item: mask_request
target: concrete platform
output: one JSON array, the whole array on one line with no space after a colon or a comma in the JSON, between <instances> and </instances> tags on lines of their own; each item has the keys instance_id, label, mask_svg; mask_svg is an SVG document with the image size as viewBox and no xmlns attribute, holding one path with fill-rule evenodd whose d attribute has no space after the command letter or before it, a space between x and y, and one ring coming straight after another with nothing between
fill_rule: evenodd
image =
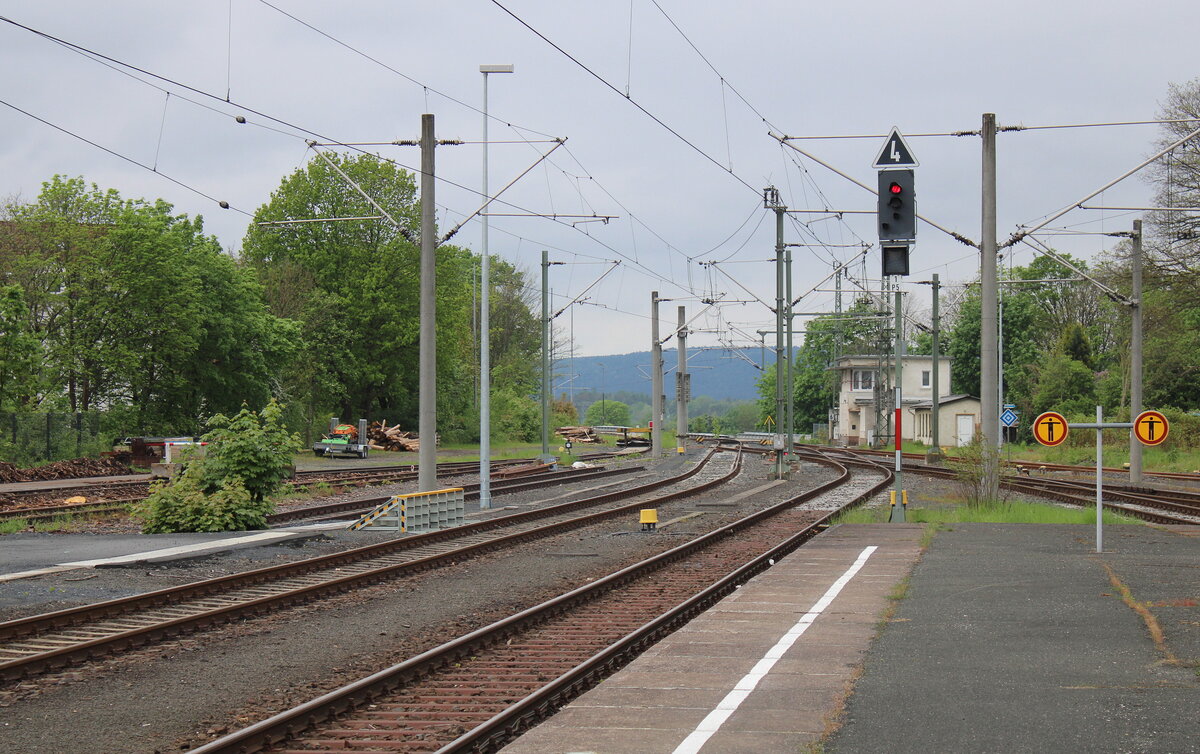
<instances>
[{"instance_id":1,"label":"concrete platform","mask_svg":"<svg viewBox=\"0 0 1200 754\"><path fill-rule=\"evenodd\" d=\"M330 522L261 531L208 533L103 535L75 534L13 534L4 536L0 568L0 583L76 569L160 562L205 556L237 549L269 545L346 530L346 522Z\"/></svg>"},{"instance_id":2,"label":"concrete platform","mask_svg":"<svg viewBox=\"0 0 1200 754\"><path fill-rule=\"evenodd\" d=\"M917 558L921 525L838 526L817 538L503 750L507 754L589 753L600 754L819 752L842 754L873 752L1200 752L1200 527L1115 526L1105 529L1105 554L1095 554L1092 526L959 524L940 530L914 569L902 600L887 599Z\"/></svg>"},{"instance_id":3,"label":"concrete platform","mask_svg":"<svg viewBox=\"0 0 1200 754\"><path fill-rule=\"evenodd\" d=\"M918 556L922 525L847 525L831 529L780 562L547 721L504 749L505 754L592 752L599 754L645 754L706 751L727 754L796 751L821 737L836 714L877 629L879 618L889 604L888 596L905 577Z\"/></svg>"},{"instance_id":4,"label":"concrete platform","mask_svg":"<svg viewBox=\"0 0 1200 754\"><path fill-rule=\"evenodd\" d=\"M78 494L78 488L116 483L131 482L145 482L153 479L152 474L134 474L130 475L121 475L77 478L67 479L0 483L0 493L20 492L54 491L59 489L73 490L72 494Z\"/></svg>"},{"instance_id":5,"label":"concrete platform","mask_svg":"<svg viewBox=\"0 0 1200 754\"><path fill-rule=\"evenodd\" d=\"M971 524L939 532L913 575L911 591L866 657L865 671L850 699L845 726L824 745L826 753L888 752L1200 752L1200 527L1106 526L1104 554L1096 554L1092 527ZM1161 631L1161 641L1153 640L1151 622ZM1123 601L1124 589L1140 611Z\"/></svg>"}]
</instances>

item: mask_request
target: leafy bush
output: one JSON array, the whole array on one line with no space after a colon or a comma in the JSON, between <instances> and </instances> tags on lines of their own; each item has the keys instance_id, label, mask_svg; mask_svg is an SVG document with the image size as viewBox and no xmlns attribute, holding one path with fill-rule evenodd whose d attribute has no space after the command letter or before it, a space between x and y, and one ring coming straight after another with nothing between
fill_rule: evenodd
<instances>
[{"instance_id":1,"label":"leafy bush","mask_svg":"<svg viewBox=\"0 0 1200 754\"><path fill-rule=\"evenodd\" d=\"M234 478L224 480L216 491L207 492L203 478L202 465L191 465L178 477L170 483L156 483L147 499L137 506L136 513L144 519L143 533L207 532L234 531L266 528L266 517L273 507L267 502L253 502L242 481Z\"/></svg>"},{"instance_id":2,"label":"leafy bush","mask_svg":"<svg viewBox=\"0 0 1200 754\"><path fill-rule=\"evenodd\" d=\"M293 453L300 448L299 437L288 433L282 422L282 407L272 400L259 414L244 406L240 412L232 417L217 415L210 420L211 431L202 437L208 443L205 457L189 461L181 475L171 482L156 484L148 498L137 509L136 513L144 519L143 532L162 533L193 531L226 531L265 528L267 515L274 509L270 496L290 471Z\"/></svg>"},{"instance_id":3,"label":"leafy bush","mask_svg":"<svg viewBox=\"0 0 1200 754\"><path fill-rule=\"evenodd\" d=\"M266 499L290 473L294 453L302 449L299 437L288 432L283 422L283 408L273 399L259 414L245 407L231 418L218 413L209 420L210 431L202 439L209 444L203 464L205 468L204 478L210 491L217 489L226 478L240 479L253 501L260 502Z\"/></svg>"},{"instance_id":4,"label":"leafy bush","mask_svg":"<svg viewBox=\"0 0 1200 754\"><path fill-rule=\"evenodd\" d=\"M600 400L591 404L585 412L585 423L589 425L603 425L630 426L631 409L626 403L612 400Z\"/></svg>"},{"instance_id":5,"label":"leafy bush","mask_svg":"<svg viewBox=\"0 0 1200 754\"><path fill-rule=\"evenodd\" d=\"M956 455L947 457L947 466L955 472L955 482L964 501L970 508L995 502L992 491L988 489L987 476L989 468L993 474L997 473L1000 459L1000 452L998 448L983 441L977 434L968 445L958 448Z\"/></svg>"}]
</instances>

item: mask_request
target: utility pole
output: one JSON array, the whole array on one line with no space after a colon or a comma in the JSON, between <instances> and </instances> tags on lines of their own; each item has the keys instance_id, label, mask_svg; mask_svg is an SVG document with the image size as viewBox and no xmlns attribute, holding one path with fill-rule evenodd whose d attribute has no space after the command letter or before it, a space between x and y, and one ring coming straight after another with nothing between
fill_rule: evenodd
<instances>
[{"instance_id":1,"label":"utility pole","mask_svg":"<svg viewBox=\"0 0 1200 754\"><path fill-rule=\"evenodd\" d=\"M681 305L677 309L678 316L677 335L677 422L676 427L677 447L683 447L683 438L688 432L688 401L690 397L690 375L687 370L686 342L688 331L686 325L686 307Z\"/></svg>"},{"instance_id":2,"label":"utility pole","mask_svg":"<svg viewBox=\"0 0 1200 754\"><path fill-rule=\"evenodd\" d=\"M766 207L775 211L776 217L776 236L775 255L776 269L776 337L775 341L776 363L776 372L775 453L776 479L785 479L784 460L784 448L780 447L780 424L786 421L787 412L784 391L785 368L783 363L785 343L785 288L784 273L785 263L784 220L786 208L782 203L777 189L770 187L764 190L764 202Z\"/></svg>"},{"instance_id":3,"label":"utility pole","mask_svg":"<svg viewBox=\"0 0 1200 754\"><path fill-rule=\"evenodd\" d=\"M1142 228L1142 220L1133 221L1131 270L1132 276L1132 292L1131 373L1131 417L1136 417L1143 411L1143 321L1142 278L1143 269ZM1131 429L1130 444L1130 485L1142 485L1143 459L1143 445L1133 437Z\"/></svg>"},{"instance_id":4,"label":"utility pole","mask_svg":"<svg viewBox=\"0 0 1200 754\"><path fill-rule=\"evenodd\" d=\"M794 453L794 383L793 370L794 364L792 286L792 250L785 245L786 311L786 381L785 385L786 395L786 446L785 455L791 458Z\"/></svg>"},{"instance_id":5,"label":"utility pole","mask_svg":"<svg viewBox=\"0 0 1200 754\"><path fill-rule=\"evenodd\" d=\"M485 206L481 214L481 249L480 348L480 473L479 509L491 509L490 476L490 388L490 282L488 237L489 223L489 209ZM479 70L483 78L483 124L482 192L485 203L490 199L488 147L488 75L496 73L512 73L515 67L507 65L481 65Z\"/></svg>"},{"instance_id":6,"label":"utility pole","mask_svg":"<svg viewBox=\"0 0 1200 754\"><path fill-rule=\"evenodd\" d=\"M420 439L418 480L419 492L437 490L436 455L436 300L435 295L436 273L435 180L435 155L434 114L423 114L420 144L421 154L421 221L419 359L419 435Z\"/></svg>"},{"instance_id":7,"label":"utility pole","mask_svg":"<svg viewBox=\"0 0 1200 754\"><path fill-rule=\"evenodd\" d=\"M905 522L906 505L902 480L902 369L903 353L902 308L902 293L898 280L894 296L895 322L895 348L894 426L895 472L893 495L897 498L892 501L889 522Z\"/></svg>"},{"instance_id":8,"label":"utility pole","mask_svg":"<svg viewBox=\"0 0 1200 754\"><path fill-rule=\"evenodd\" d=\"M985 113L982 117L982 209L981 256L981 342L980 349L981 383L980 389L982 441L984 446L983 495L985 499L995 499L999 490L999 470L997 449L999 445L999 405L997 400L999 378L998 349L996 239L997 206L996 191L996 118L994 113Z\"/></svg>"},{"instance_id":9,"label":"utility pole","mask_svg":"<svg viewBox=\"0 0 1200 754\"><path fill-rule=\"evenodd\" d=\"M940 422L939 411L940 403L939 380L939 355L940 319L939 312L940 286L938 274L932 274L932 373L931 377L932 395L931 417L932 421L931 433L932 447L927 456L927 463L939 465L943 462L944 458L940 445Z\"/></svg>"},{"instance_id":10,"label":"utility pole","mask_svg":"<svg viewBox=\"0 0 1200 754\"><path fill-rule=\"evenodd\" d=\"M657 290L651 292L651 324L652 348L651 352L652 400L651 423L651 457L657 458L661 457L661 419L663 412L663 371L662 348L659 335L659 316L658 309L659 299Z\"/></svg>"},{"instance_id":11,"label":"utility pole","mask_svg":"<svg viewBox=\"0 0 1200 754\"><path fill-rule=\"evenodd\" d=\"M549 333L550 329L549 306L548 275L549 262L547 249L541 252L541 310L542 340L541 344L542 358L542 383L541 387L542 409L542 461L546 462L549 457L550 382L550 376Z\"/></svg>"}]
</instances>

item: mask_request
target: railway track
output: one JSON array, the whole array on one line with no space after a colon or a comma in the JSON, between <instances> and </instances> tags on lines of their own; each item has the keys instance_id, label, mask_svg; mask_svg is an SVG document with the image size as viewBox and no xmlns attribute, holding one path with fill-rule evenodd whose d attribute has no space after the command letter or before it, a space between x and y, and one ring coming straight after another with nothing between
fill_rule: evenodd
<instances>
[{"instance_id":1,"label":"railway track","mask_svg":"<svg viewBox=\"0 0 1200 754\"><path fill-rule=\"evenodd\" d=\"M394 578L447 565L491 551L558 533L715 487L736 476L740 467L740 453L725 473L712 472L714 450L687 471L667 479L526 512L492 518L454 528L401 538L344 552L111 601L0 623L0 680L14 680L233 620L265 613ZM695 475L709 478L692 482Z\"/></svg>"},{"instance_id":2,"label":"railway track","mask_svg":"<svg viewBox=\"0 0 1200 754\"><path fill-rule=\"evenodd\" d=\"M1106 483L1103 488L1103 507L1118 514L1155 523L1195 525L1200 522L1200 494L1177 490L1158 489ZM1001 476L1001 488L1081 507L1092 508L1095 504L1095 481L1057 479L1048 477L1028 476L1019 473ZM799 446L796 452L823 452L848 463L867 462L882 465L885 459L882 454L840 449L813 450L812 446ZM950 469L926 465L917 461L919 454L902 454L902 467L905 471L952 480L957 475Z\"/></svg>"},{"instance_id":3,"label":"railway track","mask_svg":"<svg viewBox=\"0 0 1200 754\"><path fill-rule=\"evenodd\" d=\"M1003 465L1010 468L1054 472L1063 472L1095 475L1095 465L1084 466L1033 461L1012 461L1002 460ZM1167 480L1176 480L1200 484L1200 472L1169 472L1143 471L1144 476ZM894 458L894 451L859 448L837 449L847 452L890 459ZM903 453L902 457L906 460L917 463L923 462L925 457L923 453ZM1130 472L1128 467L1102 467L1105 474L1124 474ZM797 446L798 448L815 446Z\"/></svg>"},{"instance_id":4,"label":"railway track","mask_svg":"<svg viewBox=\"0 0 1200 754\"><path fill-rule=\"evenodd\" d=\"M129 505L145 499L149 492L149 481L143 480L79 485L77 480L63 480L65 486L5 494L18 498L15 502L0 504L0 521L22 519L28 522L47 521L66 516L107 514L127 510ZM350 469L339 471L318 470L297 472L297 479L284 482L295 491L303 491L325 483L332 488L403 482L416 480L418 473L414 465L397 465L367 469ZM478 462L446 462L438 465L437 477L445 477L478 472ZM71 496L76 494L100 499L85 503L46 505L22 502L21 498L36 498ZM511 459L493 462L497 475L512 474L511 469L534 463L531 459Z\"/></svg>"},{"instance_id":5,"label":"railway track","mask_svg":"<svg viewBox=\"0 0 1200 754\"><path fill-rule=\"evenodd\" d=\"M265 751L292 752L494 751L608 675L825 528L834 513L803 509L834 493L845 507L871 498L891 482L891 472L871 463L876 474L847 501L841 488L853 478L846 466L822 456L812 459L841 469L837 479L575 590L459 638L288 711L195 749L192 754Z\"/></svg>"},{"instance_id":6,"label":"railway track","mask_svg":"<svg viewBox=\"0 0 1200 754\"><path fill-rule=\"evenodd\" d=\"M516 493L558 485L620 477L645 471L645 466L627 466L616 469L603 468L546 472L513 478L492 480L490 489L493 496ZM374 498L299 507L267 516L267 523L272 526L292 522L328 518L344 518L368 512L378 505L388 500L392 496L383 496ZM480 483L461 485L467 501L478 500Z\"/></svg>"}]
</instances>

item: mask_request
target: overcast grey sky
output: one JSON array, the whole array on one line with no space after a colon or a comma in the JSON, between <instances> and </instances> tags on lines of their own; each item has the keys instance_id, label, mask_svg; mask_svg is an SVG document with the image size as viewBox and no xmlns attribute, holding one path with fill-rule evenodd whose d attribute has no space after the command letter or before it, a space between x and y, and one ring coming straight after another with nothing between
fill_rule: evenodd
<instances>
[{"instance_id":1,"label":"overcast grey sky","mask_svg":"<svg viewBox=\"0 0 1200 754\"><path fill-rule=\"evenodd\" d=\"M0 1L0 16L209 93L214 100L127 70L115 70L10 23L0 23L0 99L138 162L159 167L157 176L9 108L0 106L1 194L33 201L42 182L58 172L117 189L126 197L164 198L189 215L200 214L227 249L238 250L250 217L285 177L312 157L302 133L248 112L246 107L346 143L418 137L421 113L435 113L439 137L478 141L482 130L480 64L513 63L517 73L490 78L491 140L567 138L566 145L504 195L523 211L616 215L608 224L500 217L491 219L490 252L538 274L540 251L550 249L557 309L586 288L616 259L622 264L557 320L581 354L621 353L649 348L649 291L673 300L662 311L664 332L673 325L678 303L698 314L701 298L774 300L774 221L762 207L761 188L774 184L792 209L873 210L873 196L767 136L769 129L796 136L874 134L881 138L797 141L801 147L870 186L876 181L871 163L892 125L909 134L979 129L981 113L995 112L1001 125L1035 126L1153 119L1169 83L1196 78L1195 35L1200 25L1200 3L1066 1L858 3L658 1L466 0L439 3L218 0L209 1ZM1012 132L999 136L999 234L1001 238L1083 197L1153 154L1154 125ZM980 146L978 137L913 137L920 213L974 240L979 237ZM794 293L806 292L876 235L873 215L810 216L788 223L787 242L818 245L795 248ZM468 145L439 149L439 221L446 229L479 205L481 147ZM936 272L949 283L977 274L977 253L924 224L913 256L914 282ZM773 325L773 316L759 303L732 303L710 309L693 325L706 331L692 343L745 342L744 333ZM498 189L531 164L544 144L498 143L491 146L491 186ZM1076 210L1053 225L1091 231L1127 230L1135 214ZM1113 207L1147 205L1151 190L1135 176L1090 203ZM1084 235L1048 239L1058 249L1089 259L1112 245L1115 239ZM379 153L408 166L420 165L415 147L385 147ZM817 292L797 307L805 311L832 310L832 294ZM480 225L472 222L454 240L478 250ZM163 176L233 205L228 211ZM866 255L865 275L878 277L878 252ZM910 284L904 288L925 303L929 288ZM1019 246L1013 261L1027 265L1034 252ZM514 14L560 48L560 52L514 18ZM281 11L346 44L340 45Z\"/></svg>"}]
</instances>

